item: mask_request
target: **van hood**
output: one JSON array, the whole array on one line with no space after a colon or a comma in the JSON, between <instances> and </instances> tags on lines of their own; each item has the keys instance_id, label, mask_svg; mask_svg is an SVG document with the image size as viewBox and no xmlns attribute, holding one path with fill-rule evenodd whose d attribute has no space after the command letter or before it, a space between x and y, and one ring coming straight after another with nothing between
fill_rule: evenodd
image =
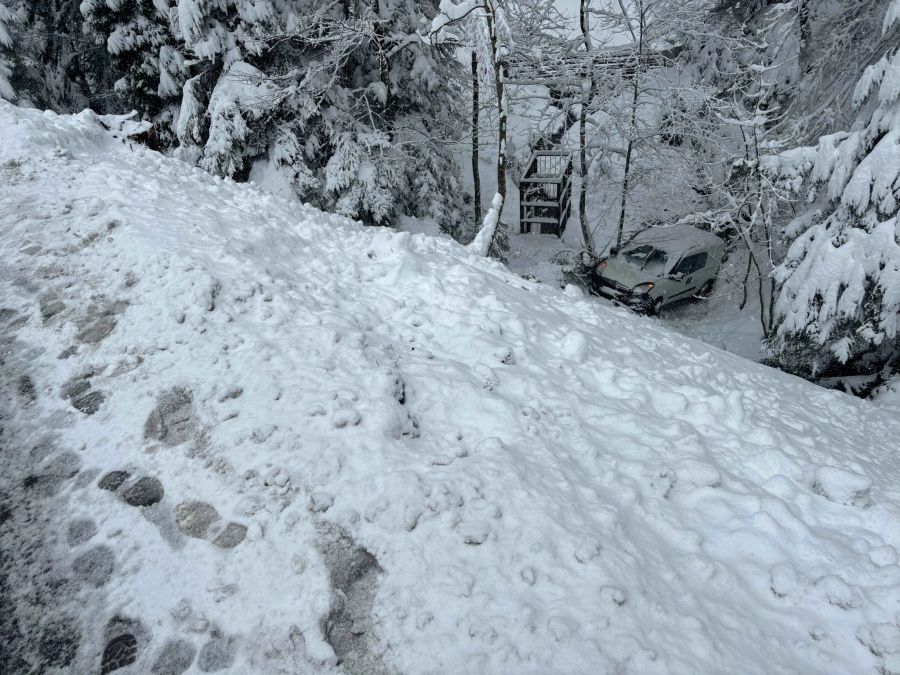
<instances>
[{"instance_id":1,"label":"van hood","mask_svg":"<svg viewBox=\"0 0 900 675\"><path fill-rule=\"evenodd\" d=\"M599 274L605 278L630 288L646 282L655 282L659 280L661 276L645 270L619 257L611 257L607 259L607 268Z\"/></svg>"}]
</instances>

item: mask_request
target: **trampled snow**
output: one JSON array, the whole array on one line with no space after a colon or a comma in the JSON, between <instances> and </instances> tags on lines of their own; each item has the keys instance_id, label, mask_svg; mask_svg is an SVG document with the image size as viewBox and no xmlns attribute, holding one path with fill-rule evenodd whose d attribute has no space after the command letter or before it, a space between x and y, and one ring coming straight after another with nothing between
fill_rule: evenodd
<instances>
[{"instance_id":1,"label":"trampled snow","mask_svg":"<svg viewBox=\"0 0 900 675\"><path fill-rule=\"evenodd\" d=\"M54 553L52 577L69 579L46 608L28 615L35 631L68 616L77 650L65 670L96 671L114 639L132 651L132 672L148 672L162 662L242 673L815 673L900 672L900 423L896 413L757 365L674 334L656 322L518 277L451 241L363 226L207 174L118 138L122 120L21 110L0 102L0 328L3 332L6 447L2 491L36 500L31 485L56 485L43 499L57 505L44 529ZM28 604L24 593L14 596L16 612Z\"/></svg>"}]
</instances>

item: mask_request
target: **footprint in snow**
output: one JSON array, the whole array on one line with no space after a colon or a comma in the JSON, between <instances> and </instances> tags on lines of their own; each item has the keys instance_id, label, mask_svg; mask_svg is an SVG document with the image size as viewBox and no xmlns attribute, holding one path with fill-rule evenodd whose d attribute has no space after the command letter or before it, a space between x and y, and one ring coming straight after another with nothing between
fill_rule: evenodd
<instances>
[{"instance_id":1,"label":"footprint in snow","mask_svg":"<svg viewBox=\"0 0 900 675\"><path fill-rule=\"evenodd\" d=\"M165 492L161 482L156 477L144 476L132 481L130 472L123 470L115 470L104 474L98 482L98 488L113 492L119 496L126 503L135 507L149 507L158 503L163 499Z\"/></svg>"},{"instance_id":2,"label":"footprint in snow","mask_svg":"<svg viewBox=\"0 0 900 675\"><path fill-rule=\"evenodd\" d=\"M361 421L361 414L355 408L349 407L342 407L335 410L332 415L332 423L335 428L344 428L350 426L358 426Z\"/></svg>"},{"instance_id":3,"label":"footprint in snow","mask_svg":"<svg viewBox=\"0 0 900 675\"><path fill-rule=\"evenodd\" d=\"M94 372L90 371L74 378L65 384L61 390L61 396L64 400L68 400L73 407L83 413L90 416L97 412L106 399L106 395L92 388L91 379Z\"/></svg>"},{"instance_id":4,"label":"footprint in snow","mask_svg":"<svg viewBox=\"0 0 900 675\"><path fill-rule=\"evenodd\" d=\"M174 447L189 440L194 434L198 427L193 405L193 396L190 390L180 387L174 387L159 394L155 406L145 423L144 430L145 439L158 441L169 447Z\"/></svg>"},{"instance_id":5,"label":"footprint in snow","mask_svg":"<svg viewBox=\"0 0 900 675\"><path fill-rule=\"evenodd\" d=\"M116 615L108 622L105 633L106 643L102 654L100 674L104 675L135 663L141 650L148 640L149 635L140 621Z\"/></svg>"},{"instance_id":6,"label":"footprint in snow","mask_svg":"<svg viewBox=\"0 0 900 675\"><path fill-rule=\"evenodd\" d=\"M179 675L188 670L193 662L197 650L189 641L173 639L166 642L157 656L151 668L151 674L156 675Z\"/></svg>"},{"instance_id":7,"label":"footprint in snow","mask_svg":"<svg viewBox=\"0 0 900 675\"><path fill-rule=\"evenodd\" d=\"M368 550L357 544L347 532L334 524L322 522L320 526L320 539L318 548L328 570L332 589L332 606L324 626L325 639L332 647L336 655L348 672L366 673L370 675L382 675L388 672L372 644L374 630L372 610L378 582L382 570L377 560Z\"/></svg>"},{"instance_id":8,"label":"footprint in snow","mask_svg":"<svg viewBox=\"0 0 900 675\"><path fill-rule=\"evenodd\" d=\"M224 522L216 509L211 505L205 502L193 500L180 503L175 509L174 514L176 527L184 534L193 538L208 540L218 547L224 549L231 549L240 544L246 537L248 528L243 524L232 522Z\"/></svg>"},{"instance_id":9,"label":"footprint in snow","mask_svg":"<svg viewBox=\"0 0 900 675\"><path fill-rule=\"evenodd\" d=\"M218 637L214 637L201 648L197 661L198 668L203 672L217 672L231 667L234 663L236 657L237 649L236 641L232 638Z\"/></svg>"},{"instance_id":10,"label":"footprint in snow","mask_svg":"<svg viewBox=\"0 0 900 675\"><path fill-rule=\"evenodd\" d=\"M80 472L81 462L80 456L72 452L62 452L43 464L38 473L30 474L23 479L22 485L25 489L46 497L56 494L62 487L64 481L74 478Z\"/></svg>"},{"instance_id":11,"label":"footprint in snow","mask_svg":"<svg viewBox=\"0 0 900 675\"><path fill-rule=\"evenodd\" d=\"M107 338L113 331L117 324L116 316L124 311L128 304L125 300L116 302L96 304L89 308L87 318L78 322L79 331L76 335L76 340L85 344L98 344Z\"/></svg>"},{"instance_id":12,"label":"footprint in snow","mask_svg":"<svg viewBox=\"0 0 900 675\"><path fill-rule=\"evenodd\" d=\"M100 588L108 582L115 568L115 557L111 548L105 545L97 545L76 557L72 565L73 573L77 579L96 588Z\"/></svg>"},{"instance_id":13,"label":"footprint in snow","mask_svg":"<svg viewBox=\"0 0 900 675\"><path fill-rule=\"evenodd\" d=\"M95 536L98 530L96 523L93 519L77 519L70 522L68 526L67 535L67 543L69 547L74 548L87 542Z\"/></svg>"},{"instance_id":14,"label":"footprint in snow","mask_svg":"<svg viewBox=\"0 0 900 675\"><path fill-rule=\"evenodd\" d=\"M44 324L48 323L51 319L65 310L65 305L54 292L49 291L40 296L39 301L39 310Z\"/></svg>"}]
</instances>

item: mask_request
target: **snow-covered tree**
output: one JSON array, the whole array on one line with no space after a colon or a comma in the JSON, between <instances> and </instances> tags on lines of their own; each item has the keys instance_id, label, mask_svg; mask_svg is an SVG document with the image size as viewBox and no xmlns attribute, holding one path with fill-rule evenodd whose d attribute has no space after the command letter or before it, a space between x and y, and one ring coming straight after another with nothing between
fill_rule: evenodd
<instances>
[{"instance_id":1,"label":"snow-covered tree","mask_svg":"<svg viewBox=\"0 0 900 675\"><path fill-rule=\"evenodd\" d=\"M439 11L432 21L430 35L432 43L440 43L448 39L454 42L465 41L475 50L479 82L492 89L497 111L496 175L497 185L496 198L492 199L492 209L500 218L506 198L506 174L508 158L508 139L507 134L509 110L509 103L504 70L504 57L513 42L502 0L464 0L458 4L450 0L441 0ZM494 224L487 250L491 256L504 260L508 251L508 228L502 222ZM461 35L454 33L455 28ZM485 224L491 219L486 217Z\"/></svg>"},{"instance_id":2,"label":"snow-covered tree","mask_svg":"<svg viewBox=\"0 0 900 675\"><path fill-rule=\"evenodd\" d=\"M448 147L459 125L459 86L449 72L455 64L450 49L432 49L419 34L427 7L417 0L379 0L372 4L339 5L312 2L309 11L288 16L283 34L271 35L264 68L275 87L275 103L271 113L275 143L287 142L294 163L289 165L273 156L286 157L283 151L269 152L267 159L255 165L252 177L263 182L292 183L302 199L369 222L386 223L396 211L434 219L445 231L456 232L463 211L459 173ZM290 142L292 138L304 138L302 145Z\"/></svg>"},{"instance_id":3,"label":"snow-covered tree","mask_svg":"<svg viewBox=\"0 0 900 675\"><path fill-rule=\"evenodd\" d=\"M11 9L0 1L0 98L13 101L15 97L15 92L11 80L14 66L13 51L13 29L14 15Z\"/></svg>"},{"instance_id":4,"label":"snow-covered tree","mask_svg":"<svg viewBox=\"0 0 900 675\"><path fill-rule=\"evenodd\" d=\"M700 29L704 22L706 3L702 0L601 0L588 11L599 20L596 29L606 34L617 44L616 57L597 75L605 94L597 104L598 114L593 125L593 146L602 146L606 156L602 165L608 178L618 184L616 204L609 206L615 230L610 237L616 247L620 247L628 231L653 220L662 220L660 210L648 193L667 189L671 192L686 193L691 189L685 181L685 153L666 139L669 135L667 112L673 112L672 102L677 91L686 85L679 78L680 69L674 68L665 73L675 54L684 34ZM639 190L645 194L641 200L634 199Z\"/></svg>"},{"instance_id":5,"label":"snow-covered tree","mask_svg":"<svg viewBox=\"0 0 900 675\"><path fill-rule=\"evenodd\" d=\"M785 91L796 65L795 37L796 7L787 2L772 6L758 5L751 19L713 11L703 33L686 35L683 63L691 70L690 85L681 98L686 105L671 116L673 132L695 147L693 164L698 188L705 196L704 209L690 218L709 225L727 239L733 249L742 249L747 261L742 275L733 279L741 294L740 310L745 307L750 291L758 294L760 324L765 338L773 334L775 288L772 275L784 252L780 242L781 206L788 194L761 169L760 158L778 152L789 129ZM736 3L734 11L747 9Z\"/></svg>"},{"instance_id":6,"label":"snow-covered tree","mask_svg":"<svg viewBox=\"0 0 900 675\"><path fill-rule=\"evenodd\" d=\"M435 7L427 0L372 0L368 2L332 3L319 0L128 0L84 0L81 5L87 35L102 47L115 83L115 100L154 120L164 145L176 144L175 154L218 174L257 180L267 187L368 222L385 223L397 211L433 219L449 232L458 232L462 206L459 173L447 144L458 128L459 85L451 75L453 60L450 48L433 49L420 35Z\"/></svg>"},{"instance_id":7,"label":"snow-covered tree","mask_svg":"<svg viewBox=\"0 0 900 675\"><path fill-rule=\"evenodd\" d=\"M900 50L894 48L863 73L852 99L858 111L852 130L822 137L815 147L800 148L768 159L765 168L799 192L804 192L809 206L787 229L792 242L785 262L778 270L779 294L777 303L778 331L772 347L775 357L784 368L810 376L856 373L874 374L900 371L900 171ZM886 35L900 18L900 0L892 0L882 27Z\"/></svg>"},{"instance_id":8,"label":"snow-covered tree","mask_svg":"<svg viewBox=\"0 0 900 675\"><path fill-rule=\"evenodd\" d=\"M167 0L83 0L79 8L84 19L83 32L108 52L108 67L115 77L114 90L122 109L136 109L144 118L153 120L162 145L170 145L173 140L172 123L187 70L184 58L178 49L175 37L171 31L171 19L174 12Z\"/></svg>"},{"instance_id":9,"label":"snow-covered tree","mask_svg":"<svg viewBox=\"0 0 900 675\"><path fill-rule=\"evenodd\" d=\"M102 108L105 102L98 96L95 78L99 70L97 57L90 43L81 33L81 18L77 3L70 0L1 0L0 5L0 34L15 40L15 46L4 47L4 38L0 37L0 70L9 75L2 76L15 93L15 100L22 103L64 112L78 111L90 106Z\"/></svg>"}]
</instances>

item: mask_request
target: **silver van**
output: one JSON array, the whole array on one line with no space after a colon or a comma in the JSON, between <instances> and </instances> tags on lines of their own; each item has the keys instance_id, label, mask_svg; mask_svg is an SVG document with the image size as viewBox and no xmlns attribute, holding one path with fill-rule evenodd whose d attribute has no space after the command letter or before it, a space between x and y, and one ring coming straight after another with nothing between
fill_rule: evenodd
<instances>
[{"instance_id":1,"label":"silver van","mask_svg":"<svg viewBox=\"0 0 900 675\"><path fill-rule=\"evenodd\" d=\"M721 265L725 250L725 242L715 235L688 225L677 225L665 227L653 227L639 233L618 251L613 250L609 256L599 261L592 275L591 284L596 293L620 302L638 311L655 314L666 305L698 295L705 296L710 293Z\"/></svg>"}]
</instances>

